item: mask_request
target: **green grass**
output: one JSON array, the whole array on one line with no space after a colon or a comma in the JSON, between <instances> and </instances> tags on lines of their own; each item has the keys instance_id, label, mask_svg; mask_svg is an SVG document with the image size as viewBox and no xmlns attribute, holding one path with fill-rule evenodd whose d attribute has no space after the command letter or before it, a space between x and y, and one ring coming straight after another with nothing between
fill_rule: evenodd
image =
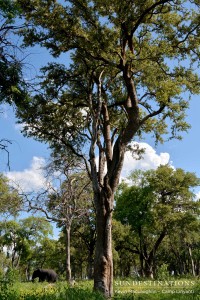
<instances>
[{"instance_id":1,"label":"green grass","mask_svg":"<svg viewBox=\"0 0 200 300\"><path fill-rule=\"evenodd\" d=\"M200 281L196 280L191 280L185 279L173 281L135 281L128 279L130 280L115 280L114 285L114 295L113 300L200 300ZM66 282L59 282L55 284L41 283L12 283L0 282L0 300L104 300L103 296L92 291L93 283L92 281L81 281L76 283L74 287L70 287Z\"/></svg>"}]
</instances>

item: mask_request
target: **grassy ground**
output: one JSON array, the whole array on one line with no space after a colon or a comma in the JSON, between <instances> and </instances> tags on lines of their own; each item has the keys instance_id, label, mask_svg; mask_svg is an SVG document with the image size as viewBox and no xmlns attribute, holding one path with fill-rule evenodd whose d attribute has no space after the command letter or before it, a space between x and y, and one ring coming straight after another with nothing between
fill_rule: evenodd
<instances>
[{"instance_id":1,"label":"grassy ground","mask_svg":"<svg viewBox=\"0 0 200 300\"><path fill-rule=\"evenodd\" d=\"M114 295L113 300L200 300L200 281L191 279L183 279L172 281L173 280L163 281L137 281L129 279L130 280L114 280ZM64 282L58 282L57 284L39 283L14 283L14 284L2 282L0 285L0 300L90 300L103 300L104 298L99 294L92 291L93 282L89 281L76 282L75 287L70 287Z\"/></svg>"}]
</instances>

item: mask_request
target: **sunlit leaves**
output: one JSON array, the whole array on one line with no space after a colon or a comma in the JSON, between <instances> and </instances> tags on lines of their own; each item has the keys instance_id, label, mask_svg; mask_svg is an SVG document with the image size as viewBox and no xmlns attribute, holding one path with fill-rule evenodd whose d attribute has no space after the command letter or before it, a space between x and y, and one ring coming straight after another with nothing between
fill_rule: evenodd
<instances>
[{"instance_id":1,"label":"sunlit leaves","mask_svg":"<svg viewBox=\"0 0 200 300\"><path fill-rule=\"evenodd\" d=\"M144 172L136 172L131 175L129 179L133 178L134 183L132 186L122 185L118 192L116 199L117 202L115 216L124 223L128 223L137 231L140 227L151 226L151 229L158 230L166 226L172 229L172 225L180 226L184 220L189 220L191 215L191 220L195 220L199 213L199 203L194 201L195 196L192 189L200 184L199 180L194 173L185 172L181 169L174 170L174 169L168 166L160 166L156 171L152 170Z\"/></svg>"},{"instance_id":2,"label":"sunlit leaves","mask_svg":"<svg viewBox=\"0 0 200 300\"><path fill-rule=\"evenodd\" d=\"M0 214L5 215L17 215L17 214L22 206L22 199L19 194L17 190L13 188L9 185L8 179L1 174L0 177Z\"/></svg>"}]
</instances>

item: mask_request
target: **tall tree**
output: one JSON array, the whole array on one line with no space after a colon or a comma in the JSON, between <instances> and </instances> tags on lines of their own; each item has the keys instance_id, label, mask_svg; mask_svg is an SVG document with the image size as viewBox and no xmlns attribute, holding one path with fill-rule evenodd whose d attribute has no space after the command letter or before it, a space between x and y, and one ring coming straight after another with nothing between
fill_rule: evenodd
<instances>
[{"instance_id":1,"label":"tall tree","mask_svg":"<svg viewBox=\"0 0 200 300\"><path fill-rule=\"evenodd\" d=\"M48 49L53 56L57 57L62 54L63 61L66 53L70 52L71 64L67 67L54 62L43 68L44 77L40 87L40 92L34 94L32 99L18 114L19 118L26 124L23 131L28 135L49 143L50 147L56 152L62 152L63 156L74 155L84 160L93 185L95 207L97 216L96 221L97 236L94 275L94 288L101 291L107 298L113 294L113 270L111 236L112 218L114 195L117 188L126 150L132 140L143 133L150 133L155 136L156 141L163 141L163 135L173 138L180 138L179 132L190 128L184 119L186 110L189 104L189 94L199 93L199 80L195 72L199 55L199 17L198 13L199 5L198 1L160 0L151 0L123 1L115 0L111 2L102 0L70 0L62 3L54 0L17 0L26 18L26 28L20 32L24 37L25 46L38 44Z\"/></svg>"}]
</instances>

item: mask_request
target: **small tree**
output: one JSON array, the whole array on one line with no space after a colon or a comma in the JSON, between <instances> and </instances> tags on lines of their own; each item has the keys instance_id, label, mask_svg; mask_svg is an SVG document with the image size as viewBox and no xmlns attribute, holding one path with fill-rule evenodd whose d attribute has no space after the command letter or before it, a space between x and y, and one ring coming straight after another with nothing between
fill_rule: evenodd
<instances>
[{"instance_id":1,"label":"small tree","mask_svg":"<svg viewBox=\"0 0 200 300\"><path fill-rule=\"evenodd\" d=\"M71 281L70 243L71 237L71 233L72 223L76 220L80 218L84 215L88 213L88 206L91 207L91 193L90 182L87 177L86 173L80 173L80 172L72 174L68 169L64 171L65 175L61 174L61 179L60 186L54 187L50 186L48 190L40 194L36 197L35 204L33 203L33 199L29 200L29 206L31 210L35 210L43 212L48 220L51 220L57 223L58 227L60 227L64 230L66 246L66 277L68 281Z\"/></svg>"}]
</instances>

